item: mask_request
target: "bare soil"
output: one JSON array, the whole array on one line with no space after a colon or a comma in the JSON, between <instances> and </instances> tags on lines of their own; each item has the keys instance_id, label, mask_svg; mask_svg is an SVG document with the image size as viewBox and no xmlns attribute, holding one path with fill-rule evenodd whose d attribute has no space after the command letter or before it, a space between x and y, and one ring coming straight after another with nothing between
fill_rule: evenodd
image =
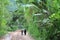
<instances>
[{"instance_id":1,"label":"bare soil","mask_svg":"<svg viewBox=\"0 0 60 40\"><path fill-rule=\"evenodd\" d=\"M28 31L26 35L21 35L21 30L18 30L14 32L10 32L7 34L2 38L0 38L0 40L34 40L28 33Z\"/></svg>"}]
</instances>

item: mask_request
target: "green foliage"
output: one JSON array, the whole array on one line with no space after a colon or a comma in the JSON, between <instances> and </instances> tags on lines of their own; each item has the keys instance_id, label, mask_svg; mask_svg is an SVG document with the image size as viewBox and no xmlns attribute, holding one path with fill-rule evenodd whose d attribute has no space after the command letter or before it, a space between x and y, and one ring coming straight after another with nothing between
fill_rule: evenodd
<instances>
[{"instance_id":1,"label":"green foliage","mask_svg":"<svg viewBox=\"0 0 60 40\"><path fill-rule=\"evenodd\" d=\"M57 26L60 24L59 18L60 19L60 12L59 12L59 7L60 7L59 3L60 1L57 1L57 0L46 0L45 2L44 0L29 0L29 1L26 1L26 0L21 0L22 2L19 3L25 4L24 8L23 5L22 6L21 8L23 8L23 10L22 10L23 12L22 13L24 14L24 17L26 21L25 23L29 32L34 37L35 37L36 40L50 40L50 36L55 34L54 33L56 33L57 30L56 30L56 28L58 29L59 27L56 27L56 28L54 27L54 23L58 23L56 24ZM30 6L28 7L26 6L26 4L28 4L31 5L29 4L31 2L31 4L34 4L34 6ZM58 19L58 21L54 21L55 19ZM35 14L41 14L41 15L35 15ZM24 11L23 10L24 10Z\"/></svg>"},{"instance_id":2,"label":"green foliage","mask_svg":"<svg viewBox=\"0 0 60 40\"><path fill-rule=\"evenodd\" d=\"M60 1L58 0L45 0L47 1L43 0L16 0L16 4L18 8L18 9L12 12L9 12L7 8L6 7L9 3L8 4L9 0L5 0L4 2L4 0L0 0L1 5L0 6L0 36L6 33L8 29L8 31L14 31L18 29L19 27L21 30L21 27L25 28L26 28L31 35L37 40L55 40L55 36L56 37L57 37L59 30L60 32ZM59 38L56 38L56 39L57 40ZM14 22L14 20L15 20L15 21ZM21 26L21 25L22 25L23 26ZM60 35L60 34L59 33L59 35Z\"/></svg>"},{"instance_id":3,"label":"green foliage","mask_svg":"<svg viewBox=\"0 0 60 40\"><path fill-rule=\"evenodd\" d=\"M8 11L6 7L8 4L8 0L0 0L0 36L1 36L7 33L7 24L6 26L7 20L6 16L8 13Z\"/></svg>"}]
</instances>

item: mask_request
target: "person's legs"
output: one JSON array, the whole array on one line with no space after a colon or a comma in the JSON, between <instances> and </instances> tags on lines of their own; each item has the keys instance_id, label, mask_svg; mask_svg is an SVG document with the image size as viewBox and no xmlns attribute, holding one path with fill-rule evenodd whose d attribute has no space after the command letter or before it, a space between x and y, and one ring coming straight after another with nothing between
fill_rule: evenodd
<instances>
[{"instance_id":1,"label":"person's legs","mask_svg":"<svg viewBox=\"0 0 60 40\"><path fill-rule=\"evenodd\" d=\"M23 30L21 30L21 35L23 35Z\"/></svg>"},{"instance_id":2,"label":"person's legs","mask_svg":"<svg viewBox=\"0 0 60 40\"><path fill-rule=\"evenodd\" d=\"M26 35L26 30L24 30L24 34Z\"/></svg>"}]
</instances>

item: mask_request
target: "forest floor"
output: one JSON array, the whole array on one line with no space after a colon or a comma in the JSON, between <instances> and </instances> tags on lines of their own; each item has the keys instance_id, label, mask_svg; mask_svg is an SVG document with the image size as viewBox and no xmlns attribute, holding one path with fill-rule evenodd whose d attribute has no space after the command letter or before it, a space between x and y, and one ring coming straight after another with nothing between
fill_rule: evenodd
<instances>
[{"instance_id":1,"label":"forest floor","mask_svg":"<svg viewBox=\"0 0 60 40\"><path fill-rule=\"evenodd\" d=\"M0 40L34 40L28 33L28 31L26 35L21 35L21 31L20 30L16 30L18 31L10 32L7 34L2 38L0 38Z\"/></svg>"}]
</instances>

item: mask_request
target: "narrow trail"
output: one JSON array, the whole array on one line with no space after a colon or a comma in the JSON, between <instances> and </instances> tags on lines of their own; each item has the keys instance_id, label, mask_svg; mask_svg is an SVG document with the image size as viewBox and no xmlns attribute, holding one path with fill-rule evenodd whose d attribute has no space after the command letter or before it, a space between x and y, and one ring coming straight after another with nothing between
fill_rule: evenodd
<instances>
[{"instance_id":1,"label":"narrow trail","mask_svg":"<svg viewBox=\"0 0 60 40\"><path fill-rule=\"evenodd\" d=\"M10 32L3 37L5 38L0 39L1 40L34 40L28 33L28 31L26 35L21 35L21 32L20 31L16 31L14 32Z\"/></svg>"}]
</instances>

